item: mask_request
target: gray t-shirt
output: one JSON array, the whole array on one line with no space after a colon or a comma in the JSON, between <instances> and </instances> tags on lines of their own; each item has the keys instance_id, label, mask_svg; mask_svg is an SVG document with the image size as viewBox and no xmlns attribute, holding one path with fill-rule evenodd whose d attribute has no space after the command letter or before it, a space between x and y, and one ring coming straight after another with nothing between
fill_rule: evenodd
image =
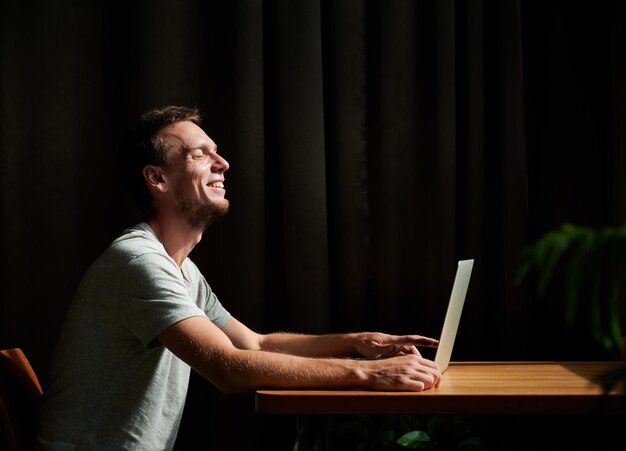
<instances>
[{"instance_id":1,"label":"gray t-shirt","mask_svg":"<svg viewBox=\"0 0 626 451\"><path fill-rule=\"evenodd\" d=\"M187 392L190 368L159 343L157 336L172 324L191 317L206 316L220 328L225 326L230 316L221 304L194 263L187 258L180 269L146 223L142 223L127 230L99 257L85 274L66 317L51 365L49 386L44 387L44 398L40 409L36 441L38 449L115 450L168 450L174 446Z\"/></svg>"}]
</instances>

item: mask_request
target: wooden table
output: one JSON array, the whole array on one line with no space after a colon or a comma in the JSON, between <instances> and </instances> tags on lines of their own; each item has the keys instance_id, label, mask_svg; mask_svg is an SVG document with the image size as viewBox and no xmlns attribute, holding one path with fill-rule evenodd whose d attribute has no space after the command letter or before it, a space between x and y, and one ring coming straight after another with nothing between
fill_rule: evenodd
<instances>
[{"instance_id":1,"label":"wooden table","mask_svg":"<svg viewBox=\"0 0 626 451\"><path fill-rule=\"evenodd\" d=\"M451 364L443 375L440 387L422 392L388 392L357 390L260 390L256 392L256 412L274 414L315 415L320 414L454 414L523 414L626 413L626 400L623 384L606 393L600 381L607 372L625 366L626 362L457 362Z\"/></svg>"}]
</instances>

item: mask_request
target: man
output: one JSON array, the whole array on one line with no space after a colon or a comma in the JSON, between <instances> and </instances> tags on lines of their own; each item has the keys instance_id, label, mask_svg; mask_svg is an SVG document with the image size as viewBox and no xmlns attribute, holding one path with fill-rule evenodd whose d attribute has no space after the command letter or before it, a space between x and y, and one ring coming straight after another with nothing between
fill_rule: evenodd
<instances>
[{"instance_id":1,"label":"man","mask_svg":"<svg viewBox=\"0 0 626 451\"><path fill-rule=\"evenodd\" d=\"M190 366L224 393L251 391L258 388L325 388L358 387L377 390L422 390L437 386L441 376L435 363L420 356L415 346L435 347L438 341L420 336L396 336L379 333L304 335L285 333L258 334L245 326L224 309L196 266L187 257L213 219L228 212L229 202L225 196L225 174L230 165L217 151L217 146L199 126L200 118L196 109L171 106L145 113L133 133L124 159L130 169L128 175L150 207L146 221L124 231L94 263L83 278L69 310L53 358L50 381L40 410L37 444L40 449L171 449L174 444L186 397ZM357 355L372 358L367 360L344 358Z\"/></svg>"}]
</instances>

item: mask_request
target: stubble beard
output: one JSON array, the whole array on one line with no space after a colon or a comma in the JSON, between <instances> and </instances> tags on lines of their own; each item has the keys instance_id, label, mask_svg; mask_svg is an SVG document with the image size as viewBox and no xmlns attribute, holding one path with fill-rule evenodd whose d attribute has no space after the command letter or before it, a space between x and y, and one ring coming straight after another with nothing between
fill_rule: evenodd
<instances>
[{"instance_id":1,"label":"stubble beard","mask_svg":"<svg viewBox=\"0 0 626 451\"><path fill-rule=\"evenodd\" d=\"M195 199L192 200L186 199L181 202L181 211L184 216L191 227L203 230L206 230L211 223L218 217L225 215L229 209L229 202L226 198L219 202L215 202L210 200L202 200L202 201Z\"/></svg>"}]
</instances>

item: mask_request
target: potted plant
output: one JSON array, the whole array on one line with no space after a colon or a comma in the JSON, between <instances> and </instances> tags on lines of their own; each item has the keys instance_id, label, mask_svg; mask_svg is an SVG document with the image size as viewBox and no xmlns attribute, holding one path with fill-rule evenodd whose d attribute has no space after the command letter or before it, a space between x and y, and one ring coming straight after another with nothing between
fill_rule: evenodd
<instances>
[{"instance_id":1,"label":"potted plant","mask_svg":"<svg viewBox=\"0 0 626 451\"><path fill-rule=\"evenodd\" d=\"M564 224L561 228L546 233L524 250L515 280L519 283L533 274L538 296L544 296L549 287L560 279L562 283L563 314L566 327L584 327L598 346L609 354L626 358L624 346L623 325L624 304L623 289L626 278L626 226L618 227L593 228ZM626 379L626 364L616 372L606 376L607 389L620 380Z\"/></svg>"}]
</instances>

